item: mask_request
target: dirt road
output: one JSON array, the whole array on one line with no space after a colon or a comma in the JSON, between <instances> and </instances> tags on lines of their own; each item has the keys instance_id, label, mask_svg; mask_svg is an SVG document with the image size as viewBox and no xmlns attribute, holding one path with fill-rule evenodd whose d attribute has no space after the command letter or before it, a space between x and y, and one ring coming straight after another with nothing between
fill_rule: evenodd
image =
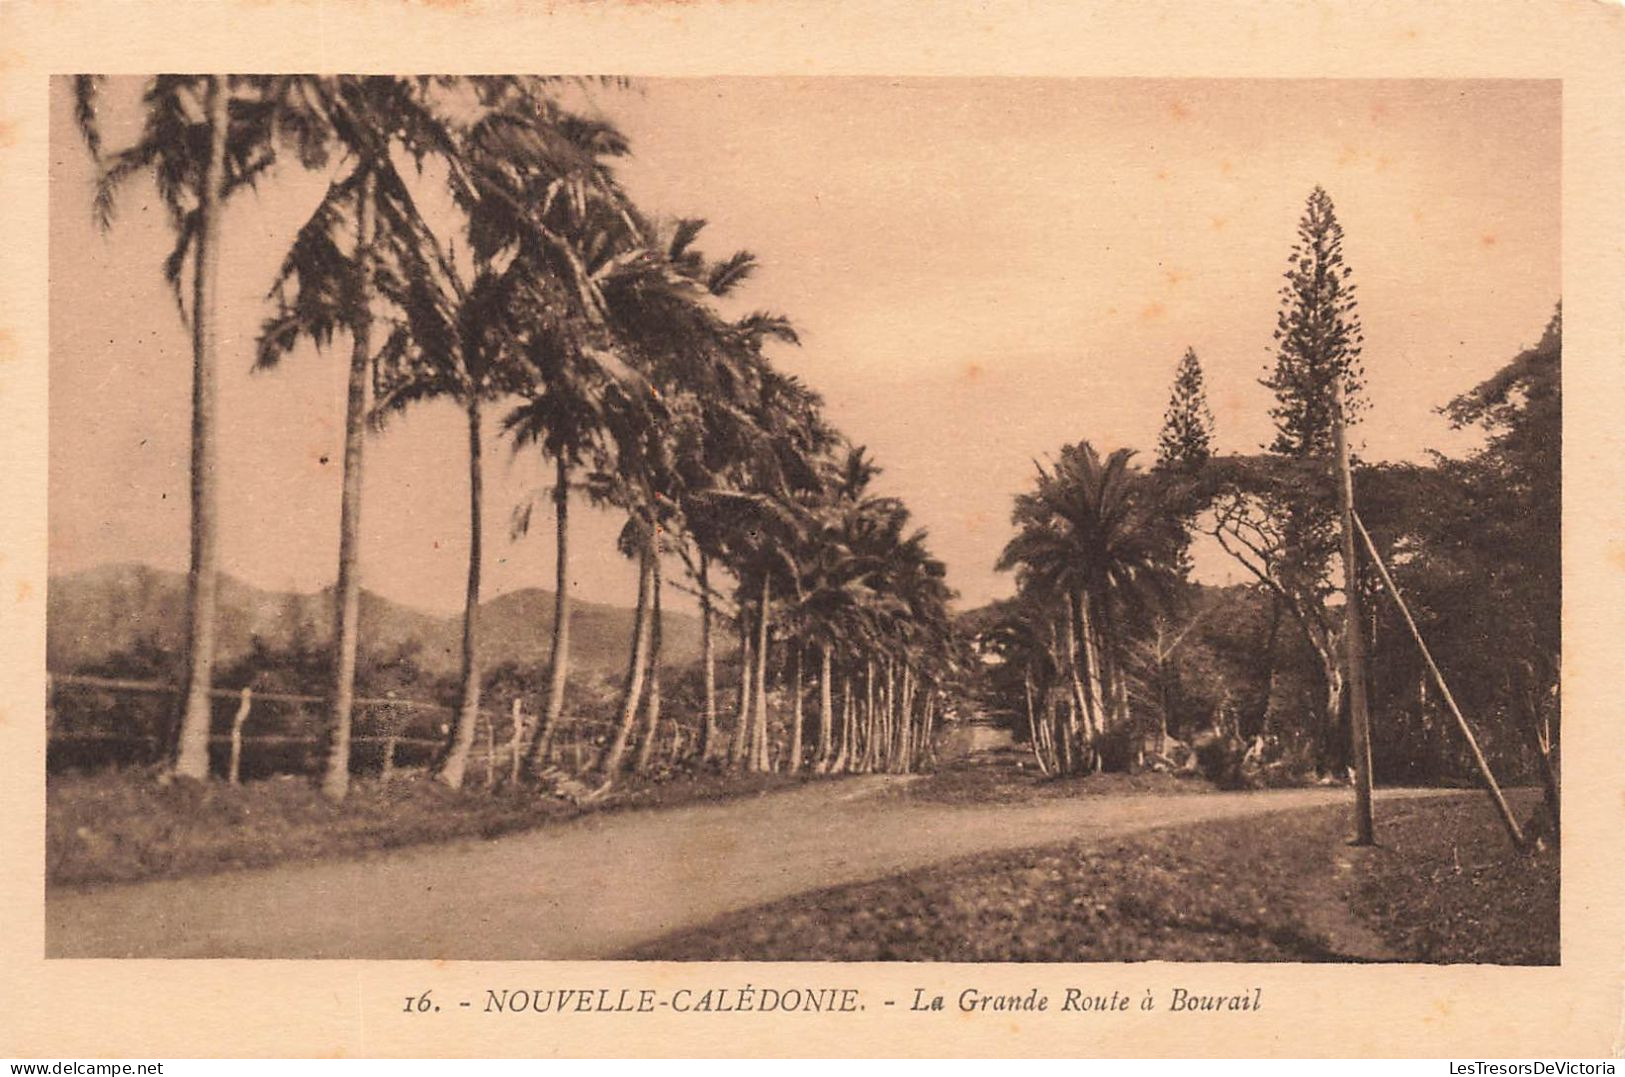
<instances>
[{"instance_id":1,"label":"dirt road","mask_svg":"<svg viewBox=\"0 0 1625 1077\"><path fill-rule=\"evenodd\" d=\"M1348 802L1346 788L1181 796L1096 796L1007 805L951 805L883 795L900 779L870 776L700 807L586 817L570 824L489 840L417 848L348 861L301 865L46 895L46 944L51 957L603 959L676 930L696 926L727 912L822 887L879 878L964 855L1085 838L1108 838L1149 828ZM1420 791L1384 791L1379 799L1440 794Z\"/></svg>"}]
</instances>

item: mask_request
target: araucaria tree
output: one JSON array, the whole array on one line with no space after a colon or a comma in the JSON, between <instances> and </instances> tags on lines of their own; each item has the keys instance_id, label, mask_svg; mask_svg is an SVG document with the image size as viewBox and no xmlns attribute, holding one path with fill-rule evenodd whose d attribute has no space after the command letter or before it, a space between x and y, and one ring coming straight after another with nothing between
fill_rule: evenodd
<instances>
[{"instance_id":1,"label":"araucaria tree","mask_svg":"<svg viewBox=\"0 0 1625 1077\"><path fill-rule=\"evenodd\" d=\"M1264 456L1214 459L1204 471L1202 486L1210 508L1204 529L1285 606L1317 660L1323 689L1318 718L1319 761L1322 768L1335 768L1347 746L1337 733L1345 687L1341 661L1342 619L1327 603L1339 590L1330 569L1336 546L1337 508L1332 480L1333 412L1341 379L1345 422L1352 425L1364 409L1361 329L1351 272L1342 255L1343 233L1329 195L1318 185L1308 198L1280 293L1274 369L1261 383L1274 392L1275 437Z\"/></svg>"},{"instance_id":2,"label":"araucaria tree","mask_svg":"<svg viewBox=\"0 0 1625 1077\"><path fill-rule=\"evenodd\" d=\"M1211 457L1214 419L1207 399L1201 366L1194 348L1187 348L1179 364L1158 442L1157 468L1183 471L1199 469Z\"/></svg>"},{"instance_id":3,"label":"araucaria tree","mask_svg":"<svg viewBox=\"0 0 1625 1077\"><path fill-rule=\"evenodd\" d=\"M1309 196L1289 260L1275 334L1277 346L1274 370L1262 383L1274 392L1277 401L1271 409L1277 432L1270 451L1295 458L1326 458L1331 453L1333 390L1335 378L1344 379L1344 421L1352 427L1366 407L1363 395L1364 370L1360 358L1363 339L1350 267L1344 261L1342 249L1344 233L1329 195L1318 185Z\"/></svg>"}]
</instances>

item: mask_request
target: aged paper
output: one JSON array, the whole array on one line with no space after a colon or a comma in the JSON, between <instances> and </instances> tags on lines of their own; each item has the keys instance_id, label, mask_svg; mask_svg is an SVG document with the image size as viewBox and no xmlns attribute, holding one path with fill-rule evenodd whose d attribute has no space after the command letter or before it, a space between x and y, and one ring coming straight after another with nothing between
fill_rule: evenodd
<instances>
[{"instance_id":1,"label":"aged paper","mask_svg":"<svg viewBox=\"0 0 1625 1077\"><path fill-rule=\"evenodd\" d=\"M1614 730L1625 574L1618 405L1625 397L1625 218L1616 191L1625 156L1625 8L1605 3L1162 4L562 3L244 2L11 4L0 12L0 199L8 236L0 257L0 379L9 506L0 527L0 751L7 757L0 894L0 1051L20 1057L397 1056L1286 1056L1615 1057L1625 1050L1624 750ZM903 326L892 351L855 349L809 380L839 408L895 411L913 433L904 469L937 466L939 510L971 533L1004 521L977 518L978 462L952 454L967 429L1036 423L1037 403L1066 373L1011 363L1013 387L995 388L978 360L941 371L907 350L999 313L999 298L954 291L954 259L994 263L1026 239L975 227L999 216L940 197L1020 202L1031 189L1092 183L1112 212L1159 220L1156 191L1114 189L1148 179L1078 140L1077 131L1146 122L1150 143L1208 114L1254 114L1255 136L1206 164L1245 176L1237 201L1282 197L1258 170L1291 158L1291 139L1271 141L1271 104L1293 100L1292 124L1355 99L1403 101L1419 139L1449 140L1460 167L1434 176L1439 191L1488 183L1498 162L1530 178L1526 200L1497 219L1454 220L1487 259L1502 241L1537 253L1473 300L1488 317L1555 283L1568 331L1563 432L1563 782L1560 964L1527 966L1366 963L1180 963L679 962L548 958L623 954L659 933L615 935L595 954L566 915L532 938L499 934L525 922L467 896L467 917L503 925L475 946L455 923L438 923L422 945L372 929L398 915L389 901L356 909L337 875L304 899L310 922L349 920L352 949L194 938L138 958L112 958L83 940L138 934L135 915L229 935L271 901L221 875L210 917L172 915L157 903L85 907L83 936L50 938L45 894L46 606L48 577L118 559L185 567L185 509L132 509L125 502L185 477L148 481L126 435L147 410L184 404L184 378L147 397L52 361L104 325L145 317L119 275L158 279L157 265L101 265L78 206L71 225L57 200L86 194L62 75L128 76L207 71L623 75L646 132L771 142L816 129L821 137L778 154L852 181L830 189L831 217L808 209L801 233L875 220L825 277L893 297ZM1194 271L1165 236L1134 257L1081 248L1052 260L1053 283L1076 271L1079 316L1143 327L1167 317L1189 272L1221 280L1227 254ZM298 474L268 476L234 507L328 539L339 502L297 505ZM420 576L449 609L462 594L459 562L401 538L378 571ZM316 591L286 540L235 540L271 590ZM1035 141L1054 128L1053 169L1004 168L1001 128ZM629 920L659 887L630 872L609 893L577 895ZM1061 314L1009 328L1002 345L1019 358L1072 324ZM728 196L676 178L661 194L726 223ZM684 847L678 836L659 865L697 893L715 882L684 860L728 855ZM1305 191L1279 202L1280 233L1235 241L1276 265ZM891 149L853 118L899 109L892 172L862 156ZM81 458L105 469L129 451L129 484L59 481ZM1371 175L1395 165L1349 128L1343 163ZM581 571L623 594L637 575L621 557ZM50 419L85 446L104 434L115 447L58 460ZM1473 380L1450 370L1414 392L1434 406ZM1411 268L1415 290L1464 267L1444 255ZM1090 260L1144 274L1144 287L1106 283L1081 265ZM1209 297L1208 316L1273 320L1268 291L1244 315ZM1477 93L1453 130L1417 114L1457 107L1452 90ZM1046 1009L976 1009L980 996L1049 999ZM1393 428L1424 414L1389 387ZM1367 239L1358 271L1377 278L1382 240ZM997 592L986 572L956 587L984 602ZM268 424L305 435L297 400ZM72 499L69 528L47 513L48 493ZM499 868L486 868L500 900L523 900ZM799 297L762 290L759 303L795 313ZM509 587L519 568L487 565L487 586ZM1448 333L1415 332L1411 346L1449 349ZM1218 422L1242 421L1243 404L1216 397ZM436 491L399 493L431 518ZM1101 437L1152 447L1128 425ZM886 250L900 218L916 243ZM1123 384L1141 385L1134 358L1120 358ZM896 331L871 321L845 328L854 336ZM410 475L427 460L378 458ZM1227 1000L1217 1010L1190 1010L1192 996ZM961 215L937 219L918 207L948 204ZM1230 222L1208 213L1210 238ZM788 169L760 182L796 183ZM121 528L162 515L165 526Z\"/></svg>"}]
</instances>

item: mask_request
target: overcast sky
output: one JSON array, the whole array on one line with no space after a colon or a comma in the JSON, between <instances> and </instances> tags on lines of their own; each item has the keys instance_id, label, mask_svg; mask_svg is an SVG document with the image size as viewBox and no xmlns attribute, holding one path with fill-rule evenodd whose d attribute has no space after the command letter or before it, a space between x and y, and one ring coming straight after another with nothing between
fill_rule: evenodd
<instances>
[{"instance_id":1,"label":"overcast sky","mask_svg":"<svg viewBox=\"0 0 1625 1077\"><path fill-rule=\"evenodd\" d=\"M1205 368L1222 451L1252 451L1269 438L1268 393L1256 384L1270 360L1278 287L1306 194L1324 184L1346 229L1345 253L1359 283L1371 408L1361 433L1367 457L1396 459L1463 447L1433 410L1537 340L1560 295L1560 100L1557 82L734 79L641 81L632 91L594 90L593 100L630 135L635 156L619 170L639 202L656 215L706 217L709 254L749 247L764 263L742 303L790 314L805 341L775 358L824 394L833 421L880 459L883 491L905 497L969 607L1012 589L991 567L1009 532L1010 497L1030 481L1033 461L1076 439L1152 452L1177 359L1193 345ZM129 559L181 570L187 562L189 340L158 269L172 242L146 183L130 186L112 234L99 236L90 220L91 163L74 133L66 84L58 80L52 98L50 552L53 573ZM249 373L267 283L293 231L320 192L320 179L289 173L230 205L224 253L222 426L223 568L259 586L315 590L334 576L346 345L322 355L305 348L273 374ZM458 411L434 403L393 423L368 446L363 548L365 585L395 600L447 611L460 603L466 564L466 444ZM544 514L530 539L509 541L512 506L546 477L539 460L492 451L487 488L487 594L551 583L551 527ZM578 513L577 595L629 605L635 574L611 552L617 521ZM128 87L114 87L111 142L119 143Z\"/></svg>"}]
</instances>

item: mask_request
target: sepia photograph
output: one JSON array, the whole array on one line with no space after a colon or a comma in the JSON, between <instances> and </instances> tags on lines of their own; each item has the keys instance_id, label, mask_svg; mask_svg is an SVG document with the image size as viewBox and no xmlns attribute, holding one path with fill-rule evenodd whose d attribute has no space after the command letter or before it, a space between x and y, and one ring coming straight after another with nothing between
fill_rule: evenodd
<instances>
[{"instance_id":1,"label":"sepia photograph","mask_svg":"<svg viewBox=\"0 0 1625 1077\"><path fill-rule=\"evenodd\" d=\"M1560 964L1563 840L1563 82L1554 78L1240 78L62 73L49 79L48 450L43 947L48 958L404 959L689 962ZM1246 1009L1247 993L1194 994L1190 1009ZM782 980L811 1006L813 977Z\"/></svg>"},{"instance_id":2,"label":"sepia photograph","mask_svg":"<svg viewBox=\"0 0 1625 1077\"><path fill-rule=\"evenodd\" d=\"M0 1070L144 1076L296 1058L316 1067L516 1070L616 1057L739 1069L767 1059L1019 1060L1107 1072L1387 1061L1420 1074L1606 1077L1625 1055L1625 753L1616 668L1625 627L1624 210L1625 9L1595 0L1231 0L1195 7L1152 0L213 0L15 0L0 10L0 460L0 757Z\"/></svg>"}]
</instances>

